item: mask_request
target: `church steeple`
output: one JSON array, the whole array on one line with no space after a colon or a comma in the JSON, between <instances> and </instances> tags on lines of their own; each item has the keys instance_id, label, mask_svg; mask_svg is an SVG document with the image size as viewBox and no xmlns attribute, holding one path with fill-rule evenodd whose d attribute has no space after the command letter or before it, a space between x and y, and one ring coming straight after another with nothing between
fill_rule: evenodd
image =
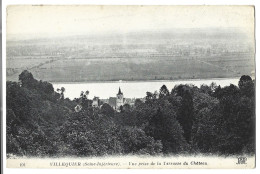
<instances>
[{"instance_id":1,"label":"church steeple","mask_svg":"<svg viewBox=\"0 0 260 174\"><path fill-rule=\"evenodd\" d=\"M121 106L125 105L124 104L124 97L122 92L121 91L120 86L119 89L116 100L116 109L118 110L120 107Z\"/></svg>"},{"instance_id":2,"label":"church steeple","mask_svg":"<svg viewBox=\"0 0 260 174\"><path fill-rule=\"evenodd\" d=\"M119 86L119 90L117 95L123 95L123 92L122 94L121 90Z\"/></svg>"}]
</instances>

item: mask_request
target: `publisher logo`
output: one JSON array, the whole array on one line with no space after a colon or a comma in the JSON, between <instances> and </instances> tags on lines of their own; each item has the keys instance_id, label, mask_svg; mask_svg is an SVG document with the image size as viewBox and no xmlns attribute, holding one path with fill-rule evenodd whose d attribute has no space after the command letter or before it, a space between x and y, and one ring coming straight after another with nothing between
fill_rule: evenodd
<instances>
[{"instance_id":1,"label":"publisher logo","mask_svg":"<svg viewBox=\"0 0 260 174\"><path fill-rule=\"evenodd\" d=\"M247 158L245 157L238 157L238 162L235 164L246 164Z\"/></svg>"}]
</instances>

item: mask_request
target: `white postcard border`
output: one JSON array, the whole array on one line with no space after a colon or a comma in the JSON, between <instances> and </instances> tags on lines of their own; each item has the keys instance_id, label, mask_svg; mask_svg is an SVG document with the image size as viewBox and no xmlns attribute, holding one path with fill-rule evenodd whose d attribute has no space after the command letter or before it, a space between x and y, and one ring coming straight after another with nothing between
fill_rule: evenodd
<instances>
[{"instance_id":1,"label":"white postcard border","mask_svg":"<svg viewBox=\"0 0 260 174\"><path fill-rule=\"evenodd\" d=\"M256 19L259 19L258 7L256 3L258 1L249 1L251 0L246 1L230 0L212 1L198 0L195 4L193 0L178 2L174 1L173 4L171 0L163 1L152 1L154 0L144 1L124 1L124 3L117 1L110 1L102 0L90 1L76 0L72 2L71 0L44 0L46 1L38 0L9 0L8 2L4 0L2 6L3 9L2 12L2 60L3 88L3 136L4 134L3 141L5 144L6 140L5 136L6 132L6 128L5 124L6 124L5 118L6 112L5 107L6 109L6 100L5 102L6 94L6 86L5 88L6 73L5 69L6 63L6 52L5 54L6 47L5 43L6 37L5 32L6 34L6 5L15 4L113 4L136 5L138 4L153 5L201 5L205 4L210 5L222 5L226 4L239 5L243 5L248 4L246 5L255 4L256 6ZM24 169L22 170L6 168L6 148L4 144L3 151L4 169L4 173L36 173L34 172L41 173L46 172L45 170L33 169ZM75 169L71 170L55 170L54 169L46 171L49 173L55 173L59 172L66 173L76 172L85 173L85 170L79 170ZM244 173L249 171L239 170L234 170L222 171L217 170L213 171L209 171L212 173L218 172L229 172ZM259 111L258 103L259 99L259 88L256 91L256 115L258 115ZM117 172L114 170L98 170L97 173L101 173L105 172L108 173ZM209 172L204 170L196 170L192 173L198 173ZM144 172L150 172L148 173L158 172L158 170L147 170ZM187 172L187 170L178 170L178 173L182 173ZM258 64L257 57L258 55L256 50L256 68ZM128 170L123 170L118 171L119 172L131 172ZM256 174L257 170L249 170L250 173L255 172ZM256 120L256 125L259 125L259 119ZM259 139L256 138L257 142L256 141L256 146L258 145ZM260 129L256 126L256 133ZM172 170L165 170L163 172L169 172ZM258 24L256 20L256 29ZM255 49L259 48L257 44ZM141 170L137 172L143 172L145 171ZM256 37L257 35L257 29L256 31Z\"/></svg>"}]
</instances>

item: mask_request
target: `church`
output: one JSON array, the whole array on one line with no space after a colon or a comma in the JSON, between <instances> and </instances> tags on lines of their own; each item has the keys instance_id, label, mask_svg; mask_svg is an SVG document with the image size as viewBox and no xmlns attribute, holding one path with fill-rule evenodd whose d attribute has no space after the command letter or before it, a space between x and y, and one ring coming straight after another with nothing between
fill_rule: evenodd
<instances>
[{"instance_id":1,"label":"church","mask_svg":"<svg viewBox=\"0 0 260 174\"><path fill-rule=\"evenodd\" d=\"M123 93L122 94L121 90L119 86L119 90L116 97L110 97L108 103L112 108L118 111L118 110L121 108L119 107L124 105L126 100L125 99Z\"/></svg>"}]
</instances>

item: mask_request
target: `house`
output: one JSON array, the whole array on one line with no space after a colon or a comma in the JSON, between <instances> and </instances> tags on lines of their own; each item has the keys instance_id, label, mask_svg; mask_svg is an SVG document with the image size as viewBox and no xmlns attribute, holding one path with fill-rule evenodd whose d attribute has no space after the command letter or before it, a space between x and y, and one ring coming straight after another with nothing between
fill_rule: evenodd
<instances>
[{"instance_id":1,"label":"house","mask_svg":"<svg viewBox=\"0 0 260 174\"><path fill-rule=\"evenodd\" d=\"M93 99L92 103L92 107L99 107L99 97L96 97L96 95Z\"/></svg>"}]
</instances>

